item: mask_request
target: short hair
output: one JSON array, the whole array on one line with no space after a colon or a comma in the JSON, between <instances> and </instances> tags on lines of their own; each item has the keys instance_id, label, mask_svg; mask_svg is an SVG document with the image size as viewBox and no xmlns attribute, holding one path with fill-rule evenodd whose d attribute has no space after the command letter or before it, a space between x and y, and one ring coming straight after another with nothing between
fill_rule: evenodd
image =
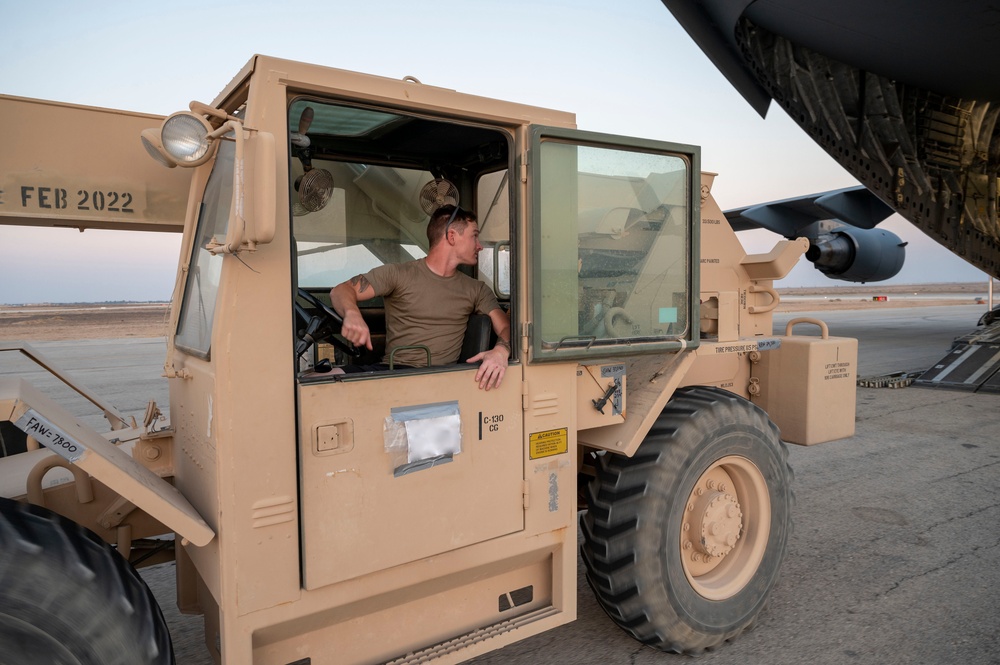
<instances>
[{"instance_id":1,"label":"short hair","mask_svg":"<svg viewBox=\"0 0 1000 665\"><path fill-rule=\"evenodd\" d=\"M444 238L445 229L450 219L452 226L462 232L468 223L478 221L475 213L457 206L448 204L440 207L432 214L426 230L430 248L434 246Z\"/></svg>"}]
</instances>

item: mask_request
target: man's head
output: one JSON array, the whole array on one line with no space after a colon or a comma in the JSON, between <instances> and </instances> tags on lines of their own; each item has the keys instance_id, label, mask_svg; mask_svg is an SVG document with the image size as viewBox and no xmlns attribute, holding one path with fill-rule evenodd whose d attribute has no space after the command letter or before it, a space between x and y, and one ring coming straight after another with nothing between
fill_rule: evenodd
<instances>
[{"instance_id":1,"label":"man's head","mask_svg":"<svg viewBox=\"0 0 1000 665\"><path fill-rule=\"evenodd\" d=\"M449 233L453 230L459 234L463 234L469 223L476 224L477 220L475 213L452 205L446 205L438 208L432 215L427 227L427 237L431 248L447 238Z\"/></svg>"}]
</instances>

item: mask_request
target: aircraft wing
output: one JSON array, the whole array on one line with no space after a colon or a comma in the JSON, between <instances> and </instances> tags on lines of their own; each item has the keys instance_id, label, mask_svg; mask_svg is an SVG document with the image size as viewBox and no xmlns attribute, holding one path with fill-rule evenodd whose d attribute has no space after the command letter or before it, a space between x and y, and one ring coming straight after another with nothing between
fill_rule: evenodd
<instances>
[{"instance_id":1,"label":"aircraft wing","mask_svg":"<svg viewBox=\"0 0 1000 665\"><path fill-rule=\"evenodd\" d=\"M871 229L891 215L894 211L863 186L858 186L728 210L724 214L735 231L764 228L792 240L803 233L806 227L823 220L839 220L860 229Z\"/></svg>"}]
</instances>

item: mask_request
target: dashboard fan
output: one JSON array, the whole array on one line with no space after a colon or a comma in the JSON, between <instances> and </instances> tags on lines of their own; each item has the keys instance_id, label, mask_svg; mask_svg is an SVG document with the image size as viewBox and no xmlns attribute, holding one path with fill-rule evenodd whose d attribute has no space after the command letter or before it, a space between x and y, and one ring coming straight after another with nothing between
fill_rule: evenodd
<instances>
[{"instance_id":1,"label":"dashboard fan","mask_svg":"<svg viewBox=\"0 0 1000 665\"><path fill-rule=\"evenodd\" d=\"M334 186L333 175L325 169L310 169L296 180L295 187L298 193L298 204L307 212L316 212L323 209L330 200Z\"/></svg>"},{"instance_id":2,"label":"dashboard fan","mask_svg":"<svg viewBox=\"0 0 1000 665\"><path fill-rule=\"evenodd\" d=\"M446 205L459 205L459 195L457 187L449 181L442 178L437 178L434 180L430 181L424 185L420 192L419 197L420 207L427 215L431 215L440 207Z\"/></svg>"}]
</instances>

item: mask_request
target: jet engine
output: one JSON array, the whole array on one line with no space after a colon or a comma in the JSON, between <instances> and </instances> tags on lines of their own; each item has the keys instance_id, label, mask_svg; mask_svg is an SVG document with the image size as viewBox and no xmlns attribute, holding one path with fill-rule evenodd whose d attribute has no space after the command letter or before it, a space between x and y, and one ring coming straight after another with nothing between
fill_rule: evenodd
<instances>
[{"instance_id":1,"label":"jet engine","mask_svg":"<svg viewBox=\"0 0 1000 665\"><path fill-rule=\"evenodd\" d=\"M896 234L875 227L892 214L893 210L863 186L797 197L725 211L725 216L735 231L763 228L791 239L805 236L811 243L805 257L829 278L855 282L881 281L895 276L902 268L905 258L905 243Z\"/></svg>"},{"instance_id":2,"label":"jet engine","mask_svg":"<svg viewBox=\"0 0 1000 665\"><path fill-rule=\"evenodd\" d=\"M886 280L896 275L902 268L905 258L905 242L892 232L880 228L864 229L829 220L812 225L800 234L809 239L810 247L804 256L829 278L853 282L870 282Z\"/></svg>"}]
</instances>

